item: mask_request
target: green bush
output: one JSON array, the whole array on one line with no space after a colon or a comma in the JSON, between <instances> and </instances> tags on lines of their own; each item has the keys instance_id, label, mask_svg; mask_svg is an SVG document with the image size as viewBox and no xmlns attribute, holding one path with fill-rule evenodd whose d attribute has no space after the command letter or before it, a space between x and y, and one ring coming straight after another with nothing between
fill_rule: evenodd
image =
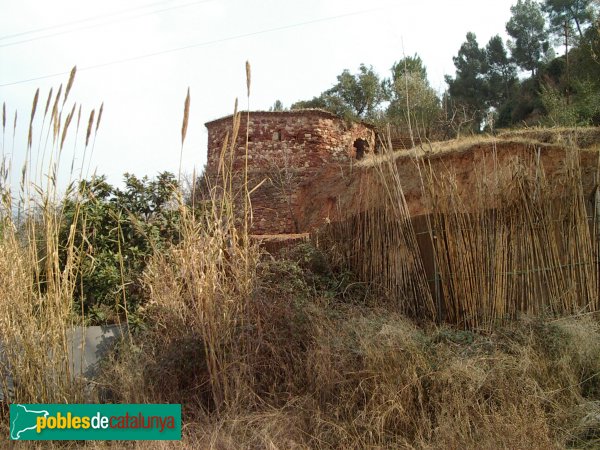
<instances>
[{"instance_id":1,"label":"green bush","mask_svg":"<svg viewBox=\"0 0 600 450\"><path fill-rule=\"evenodd\" d=\"M551 126L586 126L599 123L600 117L600 94L592 82L586 80L582 81L577 80L573 84L573 88L571 93L568 97L558 89L549 85L542 86L540 97L547 112L547 120Z\"/></svg>"},{"instance_id":2,"label":"green bush","mask_svg":"<svg viewBox=\"0 0 600 450\"><path fill-rule=\"evenodd\" d=\"M72 225L77 228L75 247L83 254L82 265L76 289L76 299L83 310L94 323L114 319L114 315L127 310L132 313L143 300L142 286L139 280L149 257L155 252L177 242L179 238L179 212L175 196L179 186L173 174L164 171L156 179L138 178L130 174L124 174L124 189L116 188L107 183L105 176L94 177L90 180L81 182L77 195L66 201L63 212L65 218L60 237L61 248L66 249L68 233Z\"/></svg>"}]
</instances>

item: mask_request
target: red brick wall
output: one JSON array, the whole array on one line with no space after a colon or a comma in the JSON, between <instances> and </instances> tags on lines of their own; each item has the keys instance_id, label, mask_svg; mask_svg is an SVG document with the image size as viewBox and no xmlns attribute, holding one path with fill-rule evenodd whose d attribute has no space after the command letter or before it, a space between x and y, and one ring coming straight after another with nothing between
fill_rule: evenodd
<instances>
[{"instance_id":1,"label":"red brick wall","mask_svg":"<svg viewBox=\"0 0 600 450\"><path fill-rule=\"evenodd\" d=\"M252 234L278 234L297 233L307 231L301 228L303 208L310 204L310 199L301 198L307 186L316 181L317 174L325 168L337 167L346 173L356 159L355 141L360 138L368 142L368 154L374 150L375 136L372 127L359 123L348 123L329 112L318 110L301 110L281 112L251 112L249 121L248 170L250 189L262 183L251 196L254 217ZM225 117L206 124L208 131L208 151L207 174L211 179L216 177L223 144L226 134L232 132L232 117ZM234 155L235 185L241 186L245 160L246 114L243 113Z\"/></svg>"}]
</instances>

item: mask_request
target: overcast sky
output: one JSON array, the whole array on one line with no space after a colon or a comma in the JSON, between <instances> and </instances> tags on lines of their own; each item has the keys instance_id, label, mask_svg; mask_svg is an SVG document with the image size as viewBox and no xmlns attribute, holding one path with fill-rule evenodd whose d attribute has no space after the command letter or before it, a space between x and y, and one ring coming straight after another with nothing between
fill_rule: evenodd
<instances>
[{"instance_id":1,"label":"overcast sky","mask_svg":"<svg viewBox=\"0 0 600 450\"><path fill-rule=\"evenodd\" d=\"M104 112L92 161L92 170L108 175L111 182L119 183L124 172L153 176L164 170L178 172L183 103L188 85L191 91L190 122L183 157L184 171L201 170L206 160L207 135L204 123L232 112L235 97L245 109L245 61L249 60L252 67L251 109L266 110L279 98L286 107L298 100L309 99L332 86L343 69L356 71L360 63L372 65L381 76L388 76L390 67L404 55L418 53L426 64L430 82L437 91L444 91L444 74L454 74L453 60L468 30L475 32L482 47L494 33L505 37L504 29L514 0L408 1L374 0L368 1L278 0L142 0L93 2L86 0L0 0L0 102L5 102L10 122L16 109L19 113L16 143L13 158L15 168L22 164L32 99L39 86L42 109L50 87L65 83L72 66L78 65L77 77L67 106L75 102L83 104L84 116L104 102ZM10 153L13 145L5 143L5 152Z\"/></svg>"}]
</instances>

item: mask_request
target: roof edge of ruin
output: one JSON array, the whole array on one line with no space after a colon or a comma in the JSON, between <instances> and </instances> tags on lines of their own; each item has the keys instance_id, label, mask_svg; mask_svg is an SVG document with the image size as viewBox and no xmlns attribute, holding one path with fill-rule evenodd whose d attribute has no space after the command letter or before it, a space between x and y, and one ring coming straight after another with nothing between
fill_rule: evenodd
<instances>
[{"instance_id":1,"label":"roof edge of ruin","mask_svg":"<svg viewBox=\"0 0 600 450\"><path fill-rule=\"evenodd\" d=\"M253 115L266 116L299 116L318 115L342 121L346 120L345 119L327 110L319 108L304 108L300 109L296 109L284 111L250 111L251 118ZM210 125L232 119L233 114L228 115L209 121L204 124L207 128ZM375 125L362 121L353 121L354 123L358 123L371 128L375 128ZM248 111L240 111L239 114L246 114Z\"/></svg>"}]
</instances>

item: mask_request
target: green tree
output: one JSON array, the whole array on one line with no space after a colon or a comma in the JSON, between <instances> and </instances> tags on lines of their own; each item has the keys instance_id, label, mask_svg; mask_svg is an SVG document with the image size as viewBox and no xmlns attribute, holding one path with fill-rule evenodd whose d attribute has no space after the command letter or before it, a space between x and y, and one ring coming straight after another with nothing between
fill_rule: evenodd
<instances>
[{"instance_id":1,"label":"green tree","mask_svg":"<svg viewBox=\"0 0 600 450\"><path fill-rule=\"evenodd\" d=\"M580 38L583 38L584 25L592 21L594 16L595 5L592 0L544 0L543 9L548 15L553 29L557 34L562 35L564 25L574 25L578 33Z\"/></svg>"},{"instance_id":2,"label":"green tree","mask_svg":"<svg viewBox=\"0 0 600 450\"><path fill-rule=\"evenodd\" d=\"M447 75L445 78L448 85L448 91L449 97L446 103L451 105L452 109L460 109L464 124L469 123L475 131L479 131L484 115L487 110L486 101L488 94L488 86L485 76L488 70L488 63L485 49L479 47L475 34L469 31L466 36L466 40L461 46L457 56L453 57L456 73L454 78Z\"/></svg>"},{"instance_id":3,"label":"green tree","mask_svg":"<svg viewBox=\"0 0 600 450\"><path fill-rule=\"evenodd\" d=\"M440 102L434 89L429 85L426 68L421 58L417 54L413 56L405 57L391 67L392 77L387 84L390 95L390 103L386 111L385 119L400 132L405 133L409 130L421 137L430 138L434 126L440 115Z\"/></svg>"},{"instance_id":4,"label":"green tree","mask_svg":"<svg viewBox=\"0 0 600 450\"><path fill-rule=\"evenodd\" d=\"M274 111L276 112L285 111L286 109L281 101L279 99L274 102L274 104L269 109L269 111Z\"/></svg>"},{"instance_id":5,"label":"green tree","mask_svg":"<svg viewBox=\"0 0 600 450\"><path fill-rule=\"evenodd\" d=\"M487 68L486 72L487 86L487 94L488 106L492 107L498 110L508 101L512 94L518 80L516 67L509 57L501 37L498 35L492 37L486 46L486 56Z\"/></svg>"},{"instance_id":6,"label":"green tree","mask_svg":"<svg viewBox=\"0 0 600 450\"><path fill-rule=\"evenodd\" d=\"M584 37L579 46L571 51L572 55L571 61L572 61L573 72L580 79L586 79L595 83L600 89L600 27L589 26L584 33Z\"/></svg>"},{"instance_id":7,"label":"green tree","mask_svg":"<svg viewBox=\"0 0 600 450\"><path fill-rule=\"evenodd\" d=\"M313 107L326 109L346 119L371 120L377 116L382 103L387 97L385 85L371 67L361 64L358 73L352 74L347 69L337 76L337 83L330 89L324 92L320 96L308 101L301 101L292 105L292 109Z\"/></svg>"},{"instance_id":8,"label":"green tree","mask_svg":"<svg viewBox=\"0 0 600 450\"><path fill-rule=\"evenodd\" d=\"M331 106L332 99L324 92L317 97L314 97L310 100L303 100L296 102L292 104L290 109L294 110L295 109L314 108L325 109L335 113L337 111Z\"/></svg>"},{"instance_id":9,"label":"green tree","mask_svg":"<svg viewBox=\"0 0 600 450\"><path fill-rule=\"evenodd\" d=\"M403 57L401 60L393 64L391 71L392 71L392 81L396 82L395 81L399 79L405 74L411 74L415 75L424 80L427 80L427 71L425 66L421 58L417 53L413 56Z\"/></svg>"},{"instance_id":10,"label":"green tree","mask_svg":"<svg viewBox=\"0 0 600 450\"><path fill-rule=\"evenodd\" d=\"M541 59L549 49L549 44L548 39L549 35L541 8L539 4L532 0L518 0L517 4L511 7L512 16L506 25L506 30L513 40L509 41L512 57L518 66L525 70L531 71L532 75L535 76L536 71L539 67Z\"/></svg>"},{"instance_id":11,"label":"green tree","mask_svg":"<svg viewBox=\"0 0 600 450\"><path fill-rule=\"evenodd\" d=\"M122 300L125 295L129 311L134 311L143 298L140 278L149 258L155 251L177 242L179 238L179 212L175 205L175 192L179 188L174 174L163 172L156 179L138 178L130 174L125 174L125 188L118 189L110 185L104 176L81 182L77 198L67 201L63 211L65 219L60 238L64 248L71 226L77 226L75 247L79 248L83 256L80 278L76 290L76 295L85 311L94 316L96 321L103 321L107 310L114 310L116 304L123 305Z\"/></svg>"}]
</instances>

